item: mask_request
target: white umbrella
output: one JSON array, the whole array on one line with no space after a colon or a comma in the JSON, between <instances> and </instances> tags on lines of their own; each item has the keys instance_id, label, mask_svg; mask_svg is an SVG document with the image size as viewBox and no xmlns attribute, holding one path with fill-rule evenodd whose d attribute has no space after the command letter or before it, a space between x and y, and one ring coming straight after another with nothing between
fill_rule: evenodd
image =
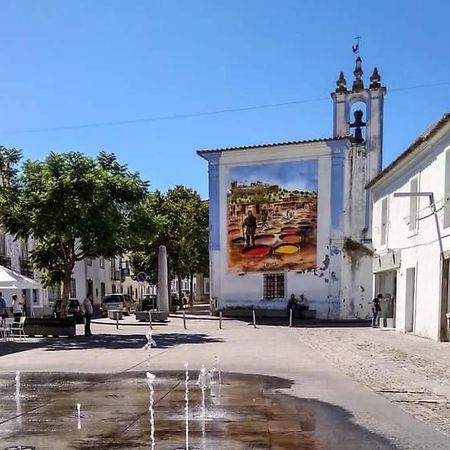
<instances>
[{"instance_id":1,"label":"white umbrella","mask_svg":"<svg viewBox=\"0 0 450 450\"><path fill-rule=\"evenodd\" d=\"M39 289L42 287L40 283L19 273L0 265L0 289Z\"/></svg>"}]
</instances>

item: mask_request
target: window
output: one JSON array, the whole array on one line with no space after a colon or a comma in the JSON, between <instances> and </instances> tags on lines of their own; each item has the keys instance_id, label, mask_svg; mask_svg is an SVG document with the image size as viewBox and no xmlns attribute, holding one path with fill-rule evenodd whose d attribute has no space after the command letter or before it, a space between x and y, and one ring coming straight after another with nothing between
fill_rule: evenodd
<instances>
[{"instance_id":1,"label":"window","mask_svg":"<svg viewBox=\"0 0 450 450\"><path fill-rule=\"evenodd\" d=\"M112 293L116 293L116 285L114 284L112 284Z\"/></svg>"},{"instance_id":2,"label":"window","mask_svg":"<svg viewBox=\"0 0 450 450\"><path fill-rule=\"evenodd\" d=\"M450 151L446 152L445 170L445 174L444 195L444 228L449 227L450 225Z\"/></svg>"},{"instance_id":3,"label":"window","mask_svg":"<svg viewBox=\"0 0 450 450\"><path fill-rule=\"evenodd\" d=\"M72 278L71 280L70 291L70 298L77 298L76 291L76 279Z\"/></svg>"},{"instance_id":4,"label":"window","mask_svg":"<svg viewBox=\"0 0 450 450\"><path fill-rule=\"evenodd\" d=\"M101 282L100 286L101 298L103 298L104 297L106 292L105 283L103 282Z\"/></svg>"},{"instance_id":5,"label":"window","mask_svg":"<svg viewBox=\"0 0 450 450\"><path fill-rule=\"evenodd\" d=\"M381 245L386 245L387 239L387 230L388 208L388 199L387 197L382 200L381 209Z\"/></svg>"},{"instance_id":6,"label":"window","mask_svg":"<svg viewBox=\"0 0 450 450\"><path fill-rule=\"evenodd\" d=\"M416 230L418 221L418 204L419 196L411 196L410 199L409 226L409 230L412 231ZM410 182L410 193L418 193L418 177L414 177Z\"/></svg>"},{"instance_id":7,"label":"window","mask_svg":"<svg viewBox=\"0 0 450 450\"><path fill-rule=\"evenodd\" d=\"M268 299L285 298L285 278L283 273L278 274L264 274L264 299Z\"/></svg>"},{"instance_id":8,"label":"window","mask_svg":"<svg viewBox=\"0 0 450 450\"><path fill-rule=\"evenodd\" d=\"M99 260L99 267L103 269L104 269L105 265L105 261L104 257L100 257Z\"/></svg>"},{"instance_id":9,"label":"window","mask_svg":"<svg viewBox=\"0 0 450 450\"><path fill-rule=\"evenodd\" d=\"M85 261L86 265L88 266L92 266L92 258L87 258L86 256Z\"/></svg>"},{"instance_id":10,"label":"window","mask_svg":"<svg viewBox=\"0 0 450 450\"><path fill-rule=\"evenodd\" d=\"M50 306L53 306L56 302L56 301L61 299L61 288L58 284L58 286L50 286L47 288L48 292L48 301Z\"/></svg>"},{"instance_id":11,"label":"window","mask_svg":"<svg viewBox=\"0 0 450 450\"><path fill-rule=\"evenodd\" d=\"M204 294L209 294L210 292L210 283L209 278L204 278Z\"/></svg>"}]
</instances>

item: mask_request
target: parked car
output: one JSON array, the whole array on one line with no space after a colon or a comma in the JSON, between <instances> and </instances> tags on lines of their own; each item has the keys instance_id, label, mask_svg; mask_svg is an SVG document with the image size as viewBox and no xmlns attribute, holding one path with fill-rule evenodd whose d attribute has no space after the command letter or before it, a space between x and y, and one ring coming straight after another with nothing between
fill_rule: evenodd
<instances>
[{"instance_id":1,"label":"parked car","mask_svg":"<svg viewBox=\"0 0 450 450\"><path fill-rule=\"evenodd\" d=\"M103 297L101 304L101 312L102 316L106 316L108 314L108 310L118 310L122 311L124 315L128 315L136 310L136 302L128 294L118 293L108 294Z\"/></svg>"},{"instance_id":2,"label":"parked car","mask_svg":"<svg viewBox=\"0 0 450 450\"><path fill-rule=\"evenodd\" d=\"M141 305L140 309L141 311L145 311L157 309L157 295L155 294L145 294L142 300L141 301Z\"/></svg>"}]
</instances>

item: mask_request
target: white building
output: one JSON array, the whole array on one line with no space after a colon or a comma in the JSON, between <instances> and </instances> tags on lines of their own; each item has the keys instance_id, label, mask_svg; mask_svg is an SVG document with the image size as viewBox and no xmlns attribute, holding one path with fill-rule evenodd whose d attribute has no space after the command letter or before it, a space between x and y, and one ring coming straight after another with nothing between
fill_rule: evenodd
<instances>
[{"instance_id":1,"label":"white building","mask_svg":"<svg viewBox=\"0 0 450 450\"><path fill-rule=\"evenodd\" d=\"M139 283L130 276L129 260L125 257L118 257L111 259L86 259L76 263L73 273L70 296L77 299L81 302L90 292L93 296L94 305L99 306L104 295L110 293L127 293L138 301L142 298L148 283ZM15 241L12 235L0 232L0 265L39 282L40 272L32 270L28 259L33 247L32 239L27 242L19 239ZM52 314L55 302L61 298L62 290L60 286L45 288L39 286L35 289L17 290L0 288L7 303L10 307L12 294L20 295L24 293L27 297L27 315L39 317Z\"/></svg>"},{"instance_id":2,"label":"white building","mask_svg":"<svg viewBox=\"0 0 450 450\"><path fill-rule=\"evenodd\" d=\"M357 57L352 88L348 91L343 73L339 77L336 90L331 94L333 101L333 138L198 151L199 155L209 162L210 249L210 290L217 303L217 307L231 314L239 308L252 306L264 310L285 309L290 294L305 294L319 318L334 319L356 319L369 317L372 291L371 250L366 244L371 213L366 197L365 185L381 171L382 150L383 99L387 89L381 86L378 71L374 68L368 88L364 87L361 59Z\"/></svg>"},{"instance_id":3,"label":"white building","mask_svg":"<svg viewBox=\"0 0 450 450\"><path fill-rule=\"evenodd\" d=\"M19 299L24 294L26 299L25 310L27 315L39 316L43 314L47 300L47 292L38 281L32 281L36 279L34 271L31 268L28 259L31 243L19 239L15 241L12 235L0 232L0 266L12 271L7 274L17 280L8 286L9 283L4 283L4 288L0 282L0 289L8 307L12 305L12 295L18 295ZM27 278L21 281L22 276Z\"/></svg>"},{"instance_id":4,"label":"white building","mask_svg":"<svg viewBox=\"0 0 450 450\"><path fill-rule=\"evenodd\" d=\"M368 188L373 201L373 245L376 252L373 264L375 291L388 295L393 300L385 302L384 316L390 317L398 330L437 340L448 340L446 313L450 311L449 294L450 229L450 113L447 113L421 136L404 152L369 183Z\"/></svg>"}]
</instances>

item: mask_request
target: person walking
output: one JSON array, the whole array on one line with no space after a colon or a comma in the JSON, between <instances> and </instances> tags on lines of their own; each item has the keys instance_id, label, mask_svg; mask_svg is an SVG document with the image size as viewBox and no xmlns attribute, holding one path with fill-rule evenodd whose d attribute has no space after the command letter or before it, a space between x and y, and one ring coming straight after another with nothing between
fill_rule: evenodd
<instances>
[{"instance_id":1,"label":"person walking","mask_svg":"<svg viewBox=\"0 0 450 450\"><path fill-rule=\"evenodd\" d=\"M12 311L15 321L16 322L20 322L20 317L22 317L23 313L23 301L18 299L18 295L13 295L12 298Z\"/></svg>"},{"instance_id":2,"label":"person walking","mask_svg":"<svg viewBox=\"0 0 450 450\"><path fill-rule=\"evenodd\" d=\"M382 300L383 296L380 292L372 301L372 314L373 312L372 321L372 327L378 327L379 321L379 314L381 310L381 306L380 303Z\"/></svg>"},{"instance_id":3,"label":"person walking","mask_svg":"<svg viewBox=\"0 0 450 450\"><path fill-rule=\"evenodd\" d=\"M93 313L92 296L93 295L89 293L82 303L82 308L84 312L85 322L85 336L92 336L91 330L90 327L91 320Z\"/></svg>"},{"instance_id":4,"label":"person walking","mask_svg":"<svg viewBox=\"0 0 450 450\"><path fill-rule=\"evenodd\" d=\"M8 317L6 301L5 300L2 296L2 292L0 292L0 317L1 319L5 319Z\"/></svg>"}]
</instances>

